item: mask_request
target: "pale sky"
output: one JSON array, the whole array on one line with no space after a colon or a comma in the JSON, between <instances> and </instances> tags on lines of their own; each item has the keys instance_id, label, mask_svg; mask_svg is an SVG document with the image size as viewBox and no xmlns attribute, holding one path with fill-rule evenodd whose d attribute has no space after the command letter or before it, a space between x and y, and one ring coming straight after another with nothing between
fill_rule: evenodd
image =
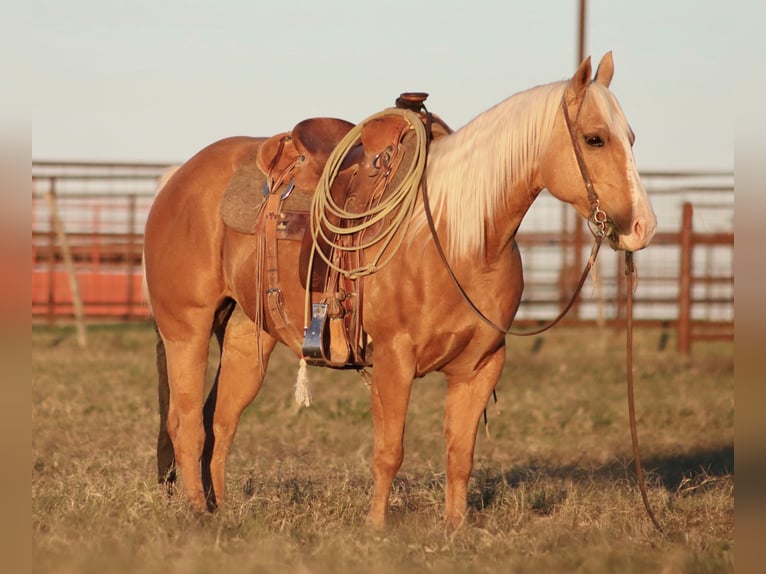
<instances>
[{"instance_id":1,"label":"pale sky","mask_svg":"<svg viewBox=\"0 0 766 574\"><path fill-rule=\"evenodd\" d=\"M356 122L391 105L401 91L429 91L428 107L457 129L483 111L518 91L571 76L576 68L578 0L394 0L366 2L362 0L129 0L38 0L32 4L32 159L180 162L219 138L235 135L271 135L311 116L336 116ZM612 88L637 136L635 155L640 170L733 170L735 86L730 77L744 64L735 57L735 23L730 4L719 0L588 0L586 53L593 55L594 67L605 51L613 50L616 70Z\"/></svg>"}]
</instances>

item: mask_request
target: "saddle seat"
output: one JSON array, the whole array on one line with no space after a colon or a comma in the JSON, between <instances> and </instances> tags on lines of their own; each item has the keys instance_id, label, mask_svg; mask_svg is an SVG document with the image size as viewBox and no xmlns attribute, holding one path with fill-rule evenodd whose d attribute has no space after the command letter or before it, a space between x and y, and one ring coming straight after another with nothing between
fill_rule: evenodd
<instances>
[{"instance_id":1,"label":"saddle seat","mask_svg":"<svg viewBox=\"0 0 766 574\"><path fill-rule=\"evenodd\" d=\"M354 124L344 120L335 118L311 118L299 122L291 131L274 135L262 144L256 155L256 164L263 174L267 176L267 181L271 190L271 186L287 183L293 181L296 188L313 191L316 187L329 156L345 135L353 128Z\"/></svg>"}]
</instances>

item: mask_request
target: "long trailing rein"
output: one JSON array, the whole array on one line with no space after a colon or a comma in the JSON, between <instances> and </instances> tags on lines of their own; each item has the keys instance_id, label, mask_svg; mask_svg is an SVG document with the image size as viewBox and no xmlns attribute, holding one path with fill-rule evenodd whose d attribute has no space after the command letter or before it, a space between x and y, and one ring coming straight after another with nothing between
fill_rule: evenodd
<instances>
[{"instance_id":1,"label":"long trailing rein","mask_svg":"<svg viewBox=\"0 0 766 574\"><path fill-rule=\"evenodd\" d=\"M504 335L529 336L540 334L553 327L567 314L580 292L594 264L603 239L614 232L614 226L601 207L580 148L575 129L576 122L571 122L568 110L565 91L562 97L562 109L581 175L586 188L591 206L591 214L588 221L590 229L594 236L594 243L585 267L571 299L557 317L537 330L519 332L499 326L482 312L470 298L458 280L449 263L438 236L428 197L426 170L423 170L421 184L425 214L436 249L450 277L461 297L482 321ZM665 532L657 520L649 502L640 456L635 410L633 370L633 297L635 270L633 259L633 252L625 251L625 269L627 282L626 295L626 370L629 423L634 461L638 484L645 510L652 524L661 533ZM432 116L425 106L420 104L426 115L426 155L430 149Z\"/></svg>"},{"instance_id":2,"label":"long trailing rein","mask_svg":"<svg viewBox=\"0 0 766 574\"><path fill-rule=\"evenodd\" d=\"M626 361L627 395L632 446L634 459L635 470L644 507L653 525L661 533L665 532L655 517L649 502L640 458L634 399L633 352L633 293L635 285L634 279L636 274L633 259L633 252L626 251L625 255L626 293Z\"/></svg>"}]
</instances>

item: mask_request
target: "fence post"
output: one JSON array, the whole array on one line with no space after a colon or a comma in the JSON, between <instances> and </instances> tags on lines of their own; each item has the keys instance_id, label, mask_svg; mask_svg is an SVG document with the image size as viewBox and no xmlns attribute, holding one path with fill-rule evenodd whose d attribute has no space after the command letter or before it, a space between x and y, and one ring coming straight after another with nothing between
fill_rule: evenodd
<instances>
[{"instance_id":1,"label":"fence post","mask_svg":"<svg viewBox=\"0 0 766 574\"><path fill-rule=\"evenodd\" d=\"M680 266L678 304L679 311L678 324L678 351L689 354L691 348L691 311L692 289L692 270L693 248L692 223L693 207L691 203L687 202L683 206L683 212L680 239Z\"/></svg>"},{"instance_id":2,"label":"fence post","mask_svg":"<svg viewBox=\"0 0 766 574\"><path fill-rule=\"evenodd\" d=\"M127 285L127 303L125 319L128 320L132 317L135 297L134 288L135 261L136 241L135 233L137 197L135 193L129 195L128 207L129 211L128 218L128 224L127 267L126 271Z\"/></svg>"},{"instance_id":3,"label":"fence post","mask_svg":"<svg viewBox=\"0 0 766 574\"><path fill-rule=\"evenodd\" d=\"M58 214L54 190L53 187L46 194L46 198L48 202L52 224L60 244L65 265L69 279L79 344L83 349L87 347L87 338L84 320L84 315L82 301L73 260L66 234L61 219Z\"/></svg>"},{"instance_id":4,"label":"fence post","mask_svg":"<svg viewBox=\"0 0 766 574\"><path fill-rule=\"evenodd\" d=\"M48 250L48 283L47 306L47 324L52 327L55 323L56 312L55 307L56 303L55 290L56 251L55 246L55 224L52 210L49 215ZM52 177L49 183L49 193L55 197L56 189L56 178Z\"/></svg>"}]
</instances>

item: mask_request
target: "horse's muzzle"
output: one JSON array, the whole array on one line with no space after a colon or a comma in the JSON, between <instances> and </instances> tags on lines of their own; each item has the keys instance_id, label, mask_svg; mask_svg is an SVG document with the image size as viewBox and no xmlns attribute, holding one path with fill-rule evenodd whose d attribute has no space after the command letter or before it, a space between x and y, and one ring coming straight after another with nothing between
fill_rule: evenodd
<instances>
[{"instance_id":1,"label":"horse's muzzle","mask_svg":"<svg viewBox=\"0 0 766 574\"><path fill-rule=\"evenodd\" d=\"M614 234L609 237L610 246L614 249L634 252L642 249L648 246L651 242L655 234L657 225L656 218L652 212L649 216L640 216L635 218L632 223L630 233L626 234Z\"/></svg>"}]
</instances>

